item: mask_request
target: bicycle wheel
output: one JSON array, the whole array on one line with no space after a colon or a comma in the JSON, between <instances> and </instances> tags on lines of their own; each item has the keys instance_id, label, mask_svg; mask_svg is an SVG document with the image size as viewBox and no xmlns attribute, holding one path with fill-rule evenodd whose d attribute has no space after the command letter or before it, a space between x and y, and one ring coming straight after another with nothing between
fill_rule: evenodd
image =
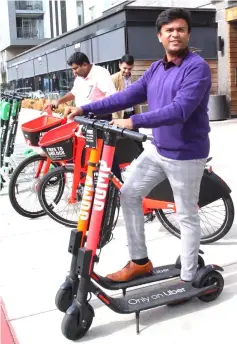
<instances>
[{"instance_id":1,"label":"bicycle wheel","mask_svg":"<svg viewBox=\"0 0 237 344\"><path fill-rule=\"evenodd\" d=\"M234 207L233 202L230 195L225 196L218 200L199 209L200 220L201 228L201 244L207 244L215 242L219 240L225 236L229 231L233 223L234 219ZM175 212L171 210L156 210L157 217L161 223L170 233L179 238L180 238L180 228L178 222L177 216Z\"/></svg>"},{"instance_id":2,"label":"bicycle wheel","mask_svg":"<svg viewBox=\"0 0 237 344\"><path fill-rule=\"evenodd\" d=\"M24 160L17 166L12 175L10 180L9 187L9 198L12 205L15 210L22 216L32 218L36 218L45 215L45 211L42 208L39 202L38 197L38 186L41 176L39 178L35 178L40 161L46 161L46 157L44 157L38 154L36 154L29 157ZM57 196L56 198L60 196L61 191L59 185ZM52 161L52 166L56 167L59 163L53 163Z\"/></svg>"},{"instance_id":3,"label":"bicycle wheel","mask_svg":"<svg viewBox=\"0 0 237 344\"><path fill-rule=\"evenodd\" d=\"M72 200L71 195L74 171L74 165L67 165L60 167L54 169L42 178L39 186L38 195L40 203L45 212L55 221L68 227L75 228L77 225L81 202L84 188L84 184L79 184L77 190L76 199ZM52 181L56 179L64 184L63 192L60 198L55 201L54 190L52 185Z\"/></svg>"}]
</instances>

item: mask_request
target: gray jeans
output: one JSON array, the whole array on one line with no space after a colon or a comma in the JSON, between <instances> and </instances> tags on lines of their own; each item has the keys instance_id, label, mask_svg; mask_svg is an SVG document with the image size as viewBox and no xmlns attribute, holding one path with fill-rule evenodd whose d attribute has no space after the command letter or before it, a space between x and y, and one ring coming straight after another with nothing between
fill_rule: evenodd
<instances>
[{"instance_id":1,"label":"gray jeans","mask_svg":"<svg viewBox=\"0 0 237 344\"><path fill-rule=\"evenodd\" d=\"M190 160L172 160L159 155L154 145L152 143L138 158L135 163L128 178L126 180L121 190L121 204L126 227L129 252L131 260L144 258L148 256L145 240L144 219L142 207L142 198L147 196L154 186L163 181L167 176L173 191L177 214L181 232L181 278L184 280L192 280L196 272L201 230L197 204L199 196L200 184L205 166L206 159Z\"/></svg>"}]
</instances>

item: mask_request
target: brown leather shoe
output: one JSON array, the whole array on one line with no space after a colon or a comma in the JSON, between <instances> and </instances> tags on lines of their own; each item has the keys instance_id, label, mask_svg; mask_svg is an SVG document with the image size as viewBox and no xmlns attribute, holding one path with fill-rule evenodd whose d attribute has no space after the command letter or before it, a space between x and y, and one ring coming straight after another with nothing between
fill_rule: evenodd
<instances>
[{"instance_id":1,"label":"brown leather shoe","mask_svg":"<svg viewBox=\"0 0 237 344\"><path fill-rule=\"evenodd\" d=\"M151 261L143 265L138 265L131 261L129 261L125 267L121 270L111 274L109 274L105 277L108 279L115 282L126 282L134 279L141 276L145 275L149 275L152 273L153 267Z\"/></svg>"}]
</instances>

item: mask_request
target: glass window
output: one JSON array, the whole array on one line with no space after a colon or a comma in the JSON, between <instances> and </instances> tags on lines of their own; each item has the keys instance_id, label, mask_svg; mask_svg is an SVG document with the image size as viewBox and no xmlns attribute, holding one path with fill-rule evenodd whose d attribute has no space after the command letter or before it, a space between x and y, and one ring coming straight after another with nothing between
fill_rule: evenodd
<instances>
[{"instance_id":1,"label":"glass window","mask_svg":"<svg viewBox=\"0 0 237 344\"><path fill-rule=\"evenodd\" d=\"M90 18L90 20L93 20L95 16L95 6L93 6L89 8Z\"/></svg>"},{"instance_id":2,"label":"glass window","mask_svg":"<svg viewBox=\"0 0 237 344\"><path fill-rule=\"evenodd\" d=\"M72 89L74 82L74 76L72 70L73 69L67 69L68 86L71 90Z\"/></svg>"},{"instance_id":3,"label":"glass window","mask_svg":"<svg viewBox=\"0 0 237 344\"><path fill-rule=\"evenodd\" d=\"M119 60L115 60L113 61L101 63L97 64L107 69L109 70L107 71L109 71L111 75L119 71Z\"/></svg>"},{"instance_id":4,"label":"glass window","mask_svg":"<svg viewBox=\"0 0 237 344\"><path fill-rule=\"evenodd\" d=\"M71 88L69 85L68 79L68 75L66 70L65 70L58 72L60 73L59 84L59 88L60 94L61 96L67 93L68 92L70 92Z\"/></svg>"},{"instance_id":5,"label":"glass window","mask_svg":"<svg viewBox=\"0 0 237 344\"><path fill-rule=\"evenodd\" d=\"M78 26L84 25L84 8L83 1L77 1L77 10L78 22Z\"/></svg>"}]
</instances>

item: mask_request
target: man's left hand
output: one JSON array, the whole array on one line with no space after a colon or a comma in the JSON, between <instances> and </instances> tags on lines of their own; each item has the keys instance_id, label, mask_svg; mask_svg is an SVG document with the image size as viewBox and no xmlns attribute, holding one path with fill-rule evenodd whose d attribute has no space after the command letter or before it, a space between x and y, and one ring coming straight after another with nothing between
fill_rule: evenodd
<instances>
[{"instance_id":1,"label":"man's left hand","mask_svg":"<svg viewBox=\"0 0 237 344\"><path fill-rule=\"evenodd\" d=\"M129 119L113 119L109 124L113 125L117 125L119 127L129 129L131 129L129 130L133 129L133 124L131 118L127 118Z\"/></svg>"}]
</instances>

